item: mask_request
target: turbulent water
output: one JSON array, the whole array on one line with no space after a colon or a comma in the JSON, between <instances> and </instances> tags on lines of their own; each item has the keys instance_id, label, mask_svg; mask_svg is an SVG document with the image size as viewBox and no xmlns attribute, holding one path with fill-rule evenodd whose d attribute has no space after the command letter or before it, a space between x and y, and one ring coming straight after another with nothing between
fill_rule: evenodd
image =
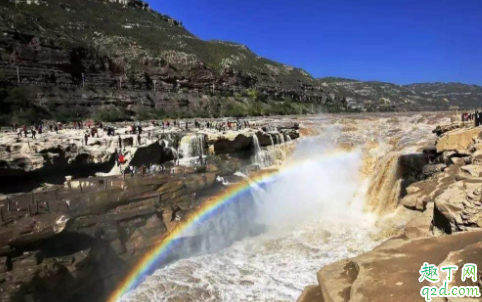
<instances>
[{"instance_id":1,"label":"turbulent water","mask_svg":"<svg viewBox=\"0 0 482 302\"><path fill-rule=\"evenodd\" d=\"M258 222L268 226L267 231L261 235L244 239L218 252L180 260L157 271L149 277L136 289L123 297L124 301L295 301L305 286L316 283L316 272L323 266L341 259L351 257L374 247L377 243L375 234L381 231L376 225L376 221L386 210L397 207L399 181L397 174L396 158L401 154L411 152L432 139L433 123L439 122L444 116L433 114L418 114L402 116L358 116L347 118L332 116L300 120L302 124L317 132L318 136L303 138L285 161L283 171L276 180L253 194L259 209ZM281 150L264 150L276 154ZM268 157L263 154L259 159Z\"/></svg>"}]
</instances>

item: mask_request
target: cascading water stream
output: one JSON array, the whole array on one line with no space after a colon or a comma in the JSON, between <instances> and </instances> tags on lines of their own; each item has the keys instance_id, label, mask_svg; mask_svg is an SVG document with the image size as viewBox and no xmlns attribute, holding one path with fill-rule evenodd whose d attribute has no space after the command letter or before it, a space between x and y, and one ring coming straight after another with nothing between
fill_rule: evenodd
<instances>
[{"instance_id":1,"label":"cascading water stream","mask_svg":"<svg viewBox=\"0 0 482 302\"><path fill-rule=\"evenodd\" d=\"M256 134L254 134L252 138L253 147L253 151L254 157L253 159L254 163L258 164L262 167L265 167L267 163L267 155L265 151L260 147L259 140Z\"/></svg>"},{"instance_id":2,"label":"cascading water stream","mask_svg":"<svg viewBox=\"0 0 482 302\"><path fill-rule=\"evenodd\" d=\"M205 144L205 140L204 135L185 135L181 140L179 146L180 155L182 155L184 165L185 164L200 164L204 160L205 156L205 152L204 148Z\"/></svg>"},{"instance_id":3,"label":"cascading water stream","mask_svg":"<svg viewBox=\"0 0 482 302\"><path fill-rule=\"evenodd\" d=\"M430 135L431 127L420 126L416 132L410 126L417 117L409 117L404 125L368 120L353 126L353 132L346 132L331 126L335 123L332 119L314 120L314 123L323 123L320 137L309 137L297 142L296 148L271 183L253 184L248 175L240 173L235 175L251 183L251 195L257 208L255 218L256 222L266 226L266 232L257 236L247 237L222 250L177 261L159 270L136 289L123 297L122 302L167 301L207 301L211 302L230 301L295 301L305 286L316 283L316 272L323 266L341 259L353 257L362 252L373 248L377 243L372 236L375 231L373 215L365 213L366 207L373 202L374 209L388 207L394 201L380 198L376 201L368 201L375 196L390 195L389 183L397 183L396 162L392 160L400 150L392 149L397 147L393 136L394 130L400 129L399 138L412 137L412 141L420 141ZM273 146L264 151L260 146L258 138L253 136L253 161L259 164L270 165ZM226 233L234 226L228 223L233 218L228 215L219 224ZM391 145L387 147L377 142L390 140ZM342 149L337 143L343 143L351 147ZM384 176L395 175L384 183ZM241 206L236 210L245 213L246 209ZM286 134L286 142L291 140ZM250 211L248 216L255 215Z\"/></svg>"}]
</instances>

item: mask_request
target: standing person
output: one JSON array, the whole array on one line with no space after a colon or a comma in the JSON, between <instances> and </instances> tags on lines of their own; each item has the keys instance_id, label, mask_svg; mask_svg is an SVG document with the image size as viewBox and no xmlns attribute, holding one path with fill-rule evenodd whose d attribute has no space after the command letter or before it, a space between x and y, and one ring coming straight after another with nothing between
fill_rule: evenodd
<instances>
[{"instance_id":1,"label":"standing person","mask_svg":"<svg viewBox=\"0 0 482 302\"><path fill-rule=\"evenodd\" d=\"M27 127L24 123L23 127L24 137L27 138Z\"/></svg>"},{"instance_id":2,"label":"standing person","mask_svg":"<svg viewBox=\"0 0 482 302\"><path fill-rule=\"evenodd\" d=\"M141 137L140 132L137 136L138 147L139 146L141 145Z\"/></svg>"},{"instance_id":3,"label":"standing person","mask_svg":"<svg viewBox=\"0 0 482 302\"><path fill-rule=\"evenodd\" d=\"M116 150L118 149L115 149L114 158L115 156L115 161L117 166L120 166L119 155L118 151Z\"/></svg>"},{"instance_id":4,"label":"standing person","mask_svg":"<svg viewBox=\"0 0 482 302\"><path fill-rule=\"evenodd\" d=\"M118 157L118 166L122 167L122 166L125 162L125 157L123 153L121 152Z\"/></svg>"},{"instance_id":5,"label":"standing person","mask_svg":"<svg viewBox=\"0 0 482 302\"><path fill-rule=\"evenodd\" d=\"M89 132L86 132L84 136L85 146L89 145L88 144Z\"/></svg>"},{"instance_id":6,"label":"standing person","mask_svg":"<svg viewBox=\"0 0 482 302\"><path fill-rule=\"evenodd\" d=\"M119 149L122 149L122 139L120 133L118 136L118 143Z\"/></svg>"},{"instance_id":7,"label":"standing person","mask_svg":"<svg viewBox=\"0 0 482 302\"><path fill-rule=\"evenodd\" d=\"M36 139L36 131L34 127L33 127L31 131L32 135L32 139Z\"/></svg>"},{"instance_id":8,"label":"standing person","mask_svg":"<svg viewBox=\"0 0 482 302\"><path fill-rule=\"evenodd\" d=\"M58 128L57 124L55 124L54 129L56 133L57 135L58 133L59 128Z\"/></svg>"}]
</instances>

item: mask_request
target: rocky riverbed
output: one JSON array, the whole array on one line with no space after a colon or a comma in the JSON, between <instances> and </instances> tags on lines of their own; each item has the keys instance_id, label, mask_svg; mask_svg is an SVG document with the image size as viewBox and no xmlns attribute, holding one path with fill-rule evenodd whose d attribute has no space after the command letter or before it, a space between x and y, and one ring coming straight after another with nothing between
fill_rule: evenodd
<instances>
[{"instance_id":1,"label":"rocky riverbed","mask_svg":"<svg viewBox=\"0 0 482 302\"><path fill-rule=\"evenodd\" d=\"M66 128L41 134L34 139L10 131L2 132L0 144L2 151L1 169L0 224L0 301L102 301L142 255L165 238L193 212L207 200L226 189L224 182L246 182L234 172L242 170L249 178L267 165L272 165L281 159L276 152L270 155L264 149L282 145L285 150L299 137L298 124L285 120L253 121L239 129L234 127L217 130L207 128L204 122L195 129L193 121L186 129L185 121L176 127L165 128L142 123L143 130L140 136L130 133L130 125L116 124L105 126L115 128L116 136L110 136L101 130L85 144L84 136L85 130ZM211 235L208 231L199 230L183 239L170 261L186 257L200 250L202 241ZM133 176L120 174L123 167L142 166L164 168L146 171ZM119 168L114 161L115 151L127 154L127 163ZM236 236L240 238L250 233L246 226ZM218 246L210 246L214 250L221 248L227 243L220 242ZM230 221L233 230L237 221Z\"/></svg>"},{"instance_id":2,"label":"rocky riverbed","mask_svg":"<svg viewBox=\"0 0 482 302\"><path fill-rule=\"evenodd\" d=\"M8 155L2 157L2 195L0 199L0 301L105 301L133 266L150 248L159 244L207 203L240 184L248 188L246 194L236 195L233 204L182 235L176 247L163 261L140 280L136 288L118 297L122 301L295 301L420 301L418 271L424 261L435 264L468 261L478 263L477 252L479 240L481 182L479 178L481 129L451 122L451 113L422 113L418 114L337 115L279 118L253 120L245 129L216 131L202 126L186 130L185 125L168 129L144 124L140 145L128 125L113 124L117 136L108 136L101 131L84 146L82 130L68 129L48 133L36 140L17 138L15 133L2 133L1 146ZM156 170L124 178L112 158L118 143L119 133L130 165L165 166L164 172ZM31 189L17 190L15 184L19 181L30 183ZM87 165L93 168L86 175L74 173ZM272 175L269 181L258 182L262 175Z\"/></svg>"},{"instance_id":3,"label":"rocky riverbed","mask_svg":"<svg viewBox=\"0 0 482 302\"><path fill-rule=\"evenodd\" d=\"M85 133L90 132L91 128L75 129L69 124L59 131L44 131L33 139L29 128L27 138L22 133L19 137L16 131L8 130L3 131L0 136L0 193L13 193L35 189L47 184L62 184L66 176L78 178L100 175L120 174L120 169L115 167L115 152L122 153L126 156L127 162L125 166L160 165L179 159L189 159L198 157L201 151L204 155L216 155L243 154L249 157L253 147L253 137L256 136L258 146L264 147L281 143L298 138L297 124L292 121L275 119L256 120L246 121L247 125L238 128L237 122L241 125L240 121L226 119L215 122L224 125L217 130L207 126L207 121L200 121L198 127L194 127L196 121L192 120L181 121L174 127L171 120L171 127L154 126L150 123L141 123L142 131L140 135L131 131L132 124L113 124L103 125L105 130L99 129L96 135L88 137L87 144L85 142ZM107 128L113 129L114 135L108 135Z\"/></svg>"}]
</instances>

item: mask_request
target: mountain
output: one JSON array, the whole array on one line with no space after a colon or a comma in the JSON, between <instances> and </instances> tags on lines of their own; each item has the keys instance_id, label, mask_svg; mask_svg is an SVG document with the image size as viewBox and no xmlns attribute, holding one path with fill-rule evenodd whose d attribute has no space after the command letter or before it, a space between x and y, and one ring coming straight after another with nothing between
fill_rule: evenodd
<instances>
[{"instance_id":1,"label":"mountain","mask_svg":"<svg viewBox=\"0 0 482 302\"><path fill-rule=\"evenodd\" d=\"M150 9L147 3L135 0L5 0L0 2L0 80L10 85L23 87L22 91L16 93L39 112L47 114L56 113L58 117L72 118L89 115L94 111L99 112L114 109L119 116L155 112L160 114L197 115L223 115L241 113L261 114L274 108L265 100L286 101L285 110L297 109L296 113L302 112L306 106L292 106L291 101L304 99L308 90L311 100L322 102L323 93L314 89L316 82L305 70L281 64L258 56L245 46L231 42L215 41L203 41L192 34L178 21ZM4 101L3 111L14 111L9 101ZM265 101L257 107L251 103L259 100ZM116 118L107 114L104 118ZM4 99L9 97L5 91Z\"/></svg>"},{"instance_id":2,"label":"mountain","mask_svg":"<svg viewBox=\"0 0 482 302\"><path fill-rule=\"evenodd\" d=\"M476 108L482 106L482 86L470 85L459 83L427 83L403 85L374 81L361 81L349 79L332 77L316 79L324 90L345 100L348 108L372 111L399 110L407 111L432 110L463 109Z\"/></svg>"},{"instance_id":3,"label":"mountain","mask_svg":"<svg viewBox=\"0 0 482 302\"><path fill-rule=\"evenodd\" d=\"M452 94L452 87L448 91L422 86L399 86L387 83L363 82L338 78L315 79L304 70L286 65L258 56L245 46L231 42L201 40L188 31L181 22L151 9L147 3L137 0L1 0L0 5L0 124L34 122L41 119L55 119L63 121L90 117L107 121L176 117L238 116L270 114L298 114L316 112L407 110L446 109L453 105L464 106L473 104L472 98L480 92L480 87L464 86L456 89L459 95ZM438 94L451 94L447 101Z\"/></svg>"}]
</instances>

